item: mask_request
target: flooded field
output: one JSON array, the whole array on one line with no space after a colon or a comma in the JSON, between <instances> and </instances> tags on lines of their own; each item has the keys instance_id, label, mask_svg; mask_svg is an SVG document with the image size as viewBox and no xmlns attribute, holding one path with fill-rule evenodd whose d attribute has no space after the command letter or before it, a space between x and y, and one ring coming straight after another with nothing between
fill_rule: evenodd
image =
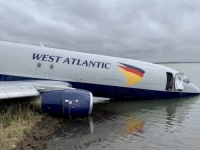
<instances>
[{"instance_id":1,"label":"flooded field","mask_svg":"<svg viewBox=\"0 0 200 150\"><path fill-rule=\"evenodd\" d=\"M75 150L79 149L94 150L99 150L103 149L110 150L126 150L139 149L137 150L155 149L159 150L168 149L180 150L184 149L195 150L200 149L199 140L200 142L200 96L191 97L180 99L156 100L131 101L103 102L95 105L94 107L92 116L84 118L72 119L65 119L56 131L52 139L48 142L47 147L48 150L56 150L60 149ZM200 63L183 63L181 64L164 64L164 65L185 73L188 78L200 88Z\"/></svg>"}]
</instances>

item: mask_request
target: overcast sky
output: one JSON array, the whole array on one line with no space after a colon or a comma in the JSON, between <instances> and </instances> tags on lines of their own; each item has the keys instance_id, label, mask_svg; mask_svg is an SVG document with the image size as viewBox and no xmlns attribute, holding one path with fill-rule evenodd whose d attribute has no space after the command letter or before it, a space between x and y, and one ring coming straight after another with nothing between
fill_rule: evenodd
<instances>
[{"instance_id":1,"label":"overcast sky","mask_svg":"<svg viewBox=\"0 0 200 150\"><path fill-rule=\"evenodd\" d=\"M0 0L0 40L27 44L38 45L40 41L47 47L59 48L77 51L93 53L128 58L152 62L181 61L200 61L200 0Z\"/></svg>"}]
</instances>

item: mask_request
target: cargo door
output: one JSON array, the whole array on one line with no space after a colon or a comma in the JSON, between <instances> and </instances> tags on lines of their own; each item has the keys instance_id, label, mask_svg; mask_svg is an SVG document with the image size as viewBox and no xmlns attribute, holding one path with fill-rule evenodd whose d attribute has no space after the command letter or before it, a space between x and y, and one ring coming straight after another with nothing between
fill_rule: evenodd
<instances>
[{"instance_id":1,"label":"cargo door","mask_svg":"<svg viewBox=\"0 0 200 150\"><path fill-rule=\"evenodd\" d=\"M175 89L178 91L183 91L184 90L183 81L184 73L177 73L175 76Z\"/></svg>"}]
</instances>

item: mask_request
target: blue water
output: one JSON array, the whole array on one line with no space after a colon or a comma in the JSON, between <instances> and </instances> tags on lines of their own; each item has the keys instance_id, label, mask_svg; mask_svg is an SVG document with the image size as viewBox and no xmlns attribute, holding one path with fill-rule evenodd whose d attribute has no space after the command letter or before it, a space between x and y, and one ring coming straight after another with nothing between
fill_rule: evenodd
<instances>
[{"instance_id":1,"label":"blue water","mask_svg":"<svg viewBox=\"0 0 200 150\"><path fill-rule=\"evenodd\" d=\"M97 104L94 107L93 115L87 118L71 119L65 119L62 124L58 128L53 138L49 141L47 149L52 150L64 149L71 150L83 149L90 150L130 150L134 149L143 150L149 150L153 149L160 150L167 150L171 149L176 150L196 150L200 149L199 140L200 142L200 96L191 97L180 99L156 100L146 101L148 100L140 101L128 101L108 102ZM192 82L200 88L200 63L195 63L187 64L181 63L183 64L164 64L167 66L184 73L190 80Z\"/></svg>"}]
</instances>

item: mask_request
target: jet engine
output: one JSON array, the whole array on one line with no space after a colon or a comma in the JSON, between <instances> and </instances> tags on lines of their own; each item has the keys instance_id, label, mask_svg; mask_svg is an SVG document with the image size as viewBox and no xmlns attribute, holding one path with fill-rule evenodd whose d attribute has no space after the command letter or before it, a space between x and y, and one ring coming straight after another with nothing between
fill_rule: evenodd
<instances>
[{"instance_id":1,"label":"jet engine","mask_svg":"<svg viewBox=\"0 0 200 150\"><path fill-rule=\"evenodd\" d=\"M91 92L83 90L77 89L66 89L64 90L58 90L46 91L42 91L38 97L31 98L31 102L30 100L31 105L37 108L43 112L54 115L62 115L66 117L80 117L87 116L90 114L91 114L93 106L93 96Z\"/></svg>"}]
</instances>

